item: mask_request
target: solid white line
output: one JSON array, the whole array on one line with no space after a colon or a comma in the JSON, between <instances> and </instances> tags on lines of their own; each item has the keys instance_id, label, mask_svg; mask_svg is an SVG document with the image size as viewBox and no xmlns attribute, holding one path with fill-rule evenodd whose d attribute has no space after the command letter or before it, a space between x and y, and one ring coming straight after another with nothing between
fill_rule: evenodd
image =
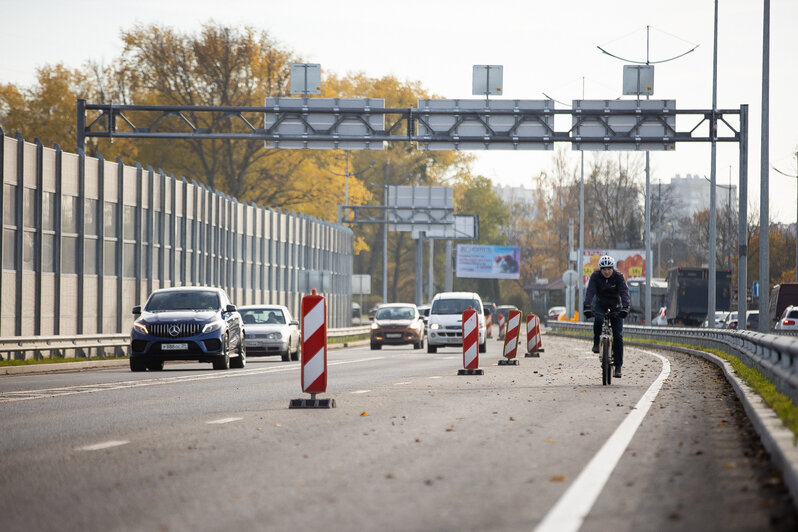
<instances>
[{"instance_id":1,"label":"solid white line","mask_svg":"<svg viewBox=\"0 0 798 532\"><path fill-rule=\"evenodd\" d=\"M441 376L433 376L429 377L429 379L440 379L444 377Z\"/></svg>"},{"instance_id":2,"label":"solid white line","mask_svg":"<svg viewBox=\"0 0 798 532\"><path fill-rule=\"evenodd\" d=\"M411 384L412 381L403 381L405 382L399 382L393 384L395 385L402 385Z\"/></svg>"},{"instance_id":3,"label":"solid white line","mask_svg":"<svg viewBox=\"0 0 798 532\"><path fill-rule=\"evenodd\" d=\"M632 410L548 513L535 530L537 532L563 532L576 531L580 528L645 416L670 372L670 363L666 358L653 352L641 350L642 352L660 359L663 365L660 375L651 385Z\"/></svg>"},{"instance_id":4,"label":"solid white line","mask_svg":"<svg viewBox=\"0 0 798 532\"><path fill-rule=\"evenodd\" d=\"M358 391L349 392L352 394L363 394L368 393L372 390L356 390Z\"/></svg>"},{"instance_id":5,"label":"solid white line","mask_svg":"<svg viewBox=\"0 0 798 532\"><path fill-rule=\"evenodd\" d=\"M207 420L206 424L224 424L236 421L242 420L244 418L238 417L230 417L228 418L224 418L216 420L208 421Z\"/></svg>"},{"instance_id":6,"label":"solid white line","mask_svg":"<svg viewBox=\"0 0 798 532\"><path fill-rule=\"evenodd\" d=\"M129 441L109 441L81 447L74 449L77 451L92 451L101 450L118 446L124 445L129 443Z\"/></svg>"}]
</instances>

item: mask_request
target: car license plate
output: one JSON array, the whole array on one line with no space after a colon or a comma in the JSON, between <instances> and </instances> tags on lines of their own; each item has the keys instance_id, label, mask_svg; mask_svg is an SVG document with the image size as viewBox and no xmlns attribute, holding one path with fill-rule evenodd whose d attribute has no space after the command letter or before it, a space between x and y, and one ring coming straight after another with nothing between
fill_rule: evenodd
<instances>
[{"instance_id":1,"label":"car license plate","mask_svg":"<svg viewBox=\"0 0 798 532\"><path fill-rule=\"evenodd\" d=\"M403 334L399 333L388 333L387 335L386 333L386 338L401 338Z\"/></svg>"},{"instance_id":2,"label":"car license plate","mask_svg":"<svg viewBox=\"0 0 798 532\"><path fill-rule=\"evenodd\" d=\"M166 351L179 351L188 349L188 343L162 343L161 346L161 350Z\"/></svg>"}]
</instances>

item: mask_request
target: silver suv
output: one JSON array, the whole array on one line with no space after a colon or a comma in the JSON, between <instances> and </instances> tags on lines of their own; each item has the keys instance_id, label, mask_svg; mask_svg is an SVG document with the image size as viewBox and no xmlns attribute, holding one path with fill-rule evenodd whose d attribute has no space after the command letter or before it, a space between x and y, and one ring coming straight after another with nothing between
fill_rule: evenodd
<instances>
[{"instance_id":1,"label":"silver suv","mask_svg":"<svg viewBox=\"0 0 798 532\"><path fill-rule=\"evenodd\" d=\"M462 346L462 313L470 307L477 311L478 321L478 340L480 353L486 352L486 325L482 301L479 295L474 292L446 292L438 294L433 298L428 318L427 333L427 353L436 353L438 347L453 346Z\"/></svg>"}]
</instances>

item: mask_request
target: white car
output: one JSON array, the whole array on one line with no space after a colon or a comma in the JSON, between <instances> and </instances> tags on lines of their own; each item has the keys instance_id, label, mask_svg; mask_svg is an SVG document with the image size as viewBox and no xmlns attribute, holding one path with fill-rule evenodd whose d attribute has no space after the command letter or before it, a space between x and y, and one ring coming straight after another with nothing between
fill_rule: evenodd
<instances>
[{"instance_id":1,"label":"white car","mask_svg":"<svg viewBox=\"0 0 798 532\"><path fill-rule=\"evenodd\" d=\"M481 297L476 292L444 292L438 294L433 298L427 322L427 353L436 353L438 347L455 346L462 346L462 313L470 307L477 311L478 321L478 341L480 353L486 353L486 324Z\"/></svg>"},{"instance_id":2,"label":"white car","mask_svg":"<svg viewBox=\"0 0 798 532\"><path fill-rule=\"evenodd\" d=\"M784 311L776 324L775 329L778 330L798 330L798 306L788 306Z\"/></svg>"},{"instance_id":3,"label":"white car","mask_svg":"<svg viewBox=\"0 0 798 532\"><path fill-rule=\"evenodd\" d=\"M283 361L299 360L300 342L299 324L291 315L286 306L279 305L253 305L239 307L244 329L244 343L248 355L280 355Z\"/></svg>"}]
</instances>

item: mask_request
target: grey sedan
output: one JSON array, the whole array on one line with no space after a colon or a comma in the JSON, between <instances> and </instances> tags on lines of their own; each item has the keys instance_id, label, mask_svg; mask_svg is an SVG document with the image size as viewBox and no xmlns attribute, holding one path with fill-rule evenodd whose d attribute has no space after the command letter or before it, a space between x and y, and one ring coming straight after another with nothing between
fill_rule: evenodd
<instances>
[{"instance_id":1,"label":"grey sedan","mask_svg":"<svg viewBox=\"0 0 798 532\"><path fill-rule=\"evenodd\" d=\"M291 315L288 309L281 305L251 305L238 308L242 318L244 329L244 341L248 355L280 355L283 361L299 360L300 340L299 323Z\"/></svg>"}]
</instances>

